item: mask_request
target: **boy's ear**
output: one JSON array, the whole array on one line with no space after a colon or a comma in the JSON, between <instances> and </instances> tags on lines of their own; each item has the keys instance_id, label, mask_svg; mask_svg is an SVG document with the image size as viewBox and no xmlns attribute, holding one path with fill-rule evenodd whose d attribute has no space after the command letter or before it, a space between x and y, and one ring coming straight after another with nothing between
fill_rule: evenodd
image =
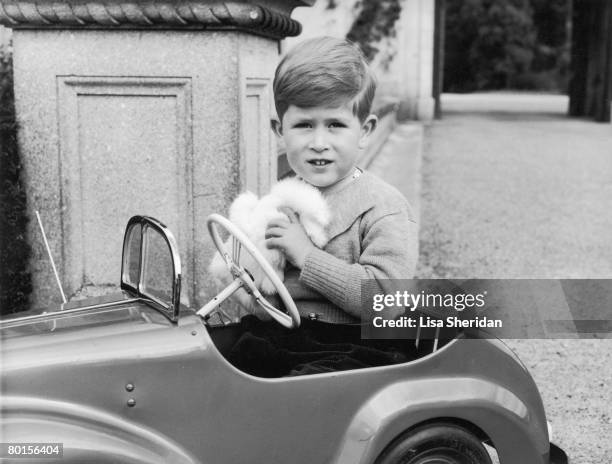
<instances>
[{"instance_id":1,"label":"boy's ear","mask_svg":"<svg viewBox=\"0 0 612 464\"><path fill-rule=\"evenodd\" d=\"M275 119L271 119L271 128L274 133L279 137L282 137L282 126L281 122L277 119L273 118Z\"/></svg>"},{"instance_id":2,"label":"boy's ear","mask_svg":"<svg viewBox=\"0 0 612 464\"><path fill-rule=\"evenodd\" d=\"M377 116L370 113L362 124L361 132L361 136L358 144L359 148L365 148L369 136L373 133L377 126L378 120Z\"/></svg>"}]
</instances>

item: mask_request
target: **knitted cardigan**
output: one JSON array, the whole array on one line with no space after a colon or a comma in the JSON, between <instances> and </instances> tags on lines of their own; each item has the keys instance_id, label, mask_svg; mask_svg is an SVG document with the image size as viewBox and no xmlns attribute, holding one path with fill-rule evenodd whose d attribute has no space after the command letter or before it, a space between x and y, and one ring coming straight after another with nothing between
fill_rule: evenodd
<instances>
[{"instance_id":1,"label":"knitted cardigan","mask_svg":"<svg viewBox=\"0 0 612 464\"><path fill-rule=\"evenodd\" d=\"M284 284L292 296L302 317L332 323L360 323L362 315L362 290L367 287L367 293L393 293L395 287L388 279L411 279L414 273L418 254L418 230L414 215L405 197L393 187L371 173L366 172L338 189L323 192L332 213L332 219L326 230L330 239L323 249L315 249L307 255L303 268L287 267Z\"/></svg>"}]
</instances>

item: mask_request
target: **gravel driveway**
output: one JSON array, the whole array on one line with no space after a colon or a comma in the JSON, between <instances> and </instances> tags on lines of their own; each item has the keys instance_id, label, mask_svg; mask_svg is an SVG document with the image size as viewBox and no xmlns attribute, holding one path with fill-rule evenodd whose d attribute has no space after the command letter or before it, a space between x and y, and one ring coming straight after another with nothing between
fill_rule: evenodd
<instances>
[{"instance_id":1,"label":"gravel driveway","mask_svg":"<svg viewBox=\"0 0 612 464\"><path fill-rule=\"evenodd\" d=\"M418 276L424 278L612 278L612 129L610 125L566 118L567 99L561 96L516 94L474 94L470 95L445 95L443 99L444 118L425 129L421 207L421 259ZM531 371L541 391L549 419L554 423L555 439L568 453L573 464L612 464L612 338L606 333L580 339L548 340L509 340L508 344L516 351ZM612 306L606 318L612 319Z\"/></svg>"}]
</instances>

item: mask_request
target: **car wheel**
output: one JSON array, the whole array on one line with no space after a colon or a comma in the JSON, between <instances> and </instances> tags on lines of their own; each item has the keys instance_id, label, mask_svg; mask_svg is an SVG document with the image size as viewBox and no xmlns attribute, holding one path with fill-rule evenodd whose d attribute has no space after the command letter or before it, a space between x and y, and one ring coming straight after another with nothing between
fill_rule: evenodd
<instances>
[{"instance_id":1,"label":"car wheel","mask_svg":"<svg viewBox=\"0 0 612 464\"><path fill-rule=\"evenodd\" d=\"M479 439L462 427L448 423L441 423L422 426L403 434L391 443L376 460L376 464L491 464L491 458Z\"/></svg>"}]
</instances>

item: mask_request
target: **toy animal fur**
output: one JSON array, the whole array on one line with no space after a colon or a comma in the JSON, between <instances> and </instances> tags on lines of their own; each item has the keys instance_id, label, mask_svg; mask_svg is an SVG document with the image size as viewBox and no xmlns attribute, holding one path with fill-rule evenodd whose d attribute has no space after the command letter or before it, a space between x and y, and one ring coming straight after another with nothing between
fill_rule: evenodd
<instances>
[{"instance_id":1,"label":"toy animal fur","mask_svg":"<svg viewBox=\"0 0 612 464\"><path fill-rule=\"evenodd\" d=\"M233 223L247 235L272 266L280 278L284 281L284 272L286 261L284 254L279 250L267 248L265 244L265 231L269 222L275 219L288 217L278 209L288 207L298 214L299 220L309 237L315 245L321 248L327 243L328 239L325 230L330 221L330 214L328 206L321 193L314 187L296 178L290 178L281 181L272 187L270 193L260 198L250 192L243 193L234 200L229 211L229 219ZM260 267L246 250L242 250L240 264L252 274L256 285L264 294L270 295L276 293L276 289ZM217 251L209 267L209 271L219 284L227 284L232 277L220 255ZM226 249L231 250L231 245L228 238Z\"/></svg>"}]
</instances>

